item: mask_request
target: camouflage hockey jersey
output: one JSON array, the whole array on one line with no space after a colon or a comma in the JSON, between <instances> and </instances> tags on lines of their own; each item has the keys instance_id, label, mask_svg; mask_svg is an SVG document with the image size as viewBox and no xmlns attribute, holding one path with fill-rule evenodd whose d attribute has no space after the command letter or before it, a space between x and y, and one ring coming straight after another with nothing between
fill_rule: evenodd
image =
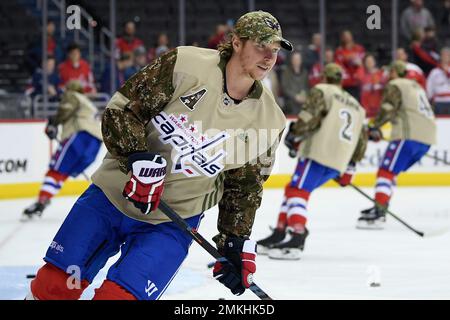
<instances>
[{"instance_id":1,"label":"camouflage hockey jersey","mask_svg":"<svg viewBox=\"0 0 450 320\"><path fill-rule=\"evenodd\" d=\"M226 61L220 59L218 51L191 47L179 47L164 55L135 75L113 96L104 113L102 128L105 144L109 151L101 166L93 176L93 182L101 188L111 202L122 212L131 218L155 224L169 220L159 209L145 216L122 196L123 187L129 179L126 168L127 156L132 153L142 151L158 152L167 160L167 172L162 199L185 219L198 214L219 203L218 229L222 235L250 236L256 210L261 202L263 182L268 178L274 159L274 153L285 124L286 119L269 91L257 80L249 95L237 105L224 91L224 72Z\"/></svg>"},{"instance_id":2,"label":"camouflage hockey jersey","mask_svg":"<svg viewBox=\"0 0 450 320\"><path fill-rule=\"evenodd\" d=\"M357 162L363 158L367 144L367 134L364 127L365 111L361 105L352 96L337 85L329 84L318 84L311 90L302 110L298 115L298 119L294 126L294 131L302 140L300 145L298 154L302 157L311 159L323 165L334 169L343 174L350 161Z\"/></svg>"},{"instance_id":3,"label":"camouflage hockey jersey","mask_svg":"<svg viewBox=\"0 0 450 320\"><path fill-rule=\"evenodd\" d=\"M70 90L64 93L61 99L61 102L55 117L55 124L62 124L62 129L61 140L65 140L75 133L81 131L85 131L89 133L100 140L102 140L102 136L100 123L100 119L97 117L98 111L95 105L84 94Z\"/></svg>"},{"instance_id":4,"label":"camouflage hockey jersey","mask_svg":"<svg viewBox=\"0 0 450 320\"><path fill-rule=\"evenodd\" d=\"M436 126L434 113L432 108L422 87L413 80L403 78L399 78L390 81L384 90L381 108L373 123L373 126L380 127L387 122L392 122L392 127L391 140L412 140L431 145L436 143Z\"/></svg>"}]
</instances>

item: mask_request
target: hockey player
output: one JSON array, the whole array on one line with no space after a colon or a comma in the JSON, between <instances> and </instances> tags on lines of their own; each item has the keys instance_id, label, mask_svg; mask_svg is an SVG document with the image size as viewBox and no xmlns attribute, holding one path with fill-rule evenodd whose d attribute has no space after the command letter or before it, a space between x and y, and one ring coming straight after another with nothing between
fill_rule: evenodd
<instances>
[{"instance_id":1,"label":"hockey player","mask_svg":"<svg viewBox=\"0 0 450 320\"><path fill-rule=\"evenodd\" d=\"M93 183L77 201L55 237L44 259L45 263L32 282L29 298L46 299L77 299L110 257L121 251L120 259L110 267L107 278L95 293L94 299L128 299L151 300L160 298L177 272L186 256L192 239L157 208L161 198L193 227L198 228L204 211L219 203L218 233L214 238L219 251L233 264L216 262L213 275L236 295L242 294L252 283L252 275L256 270L256 243L249 239L256 210L261 202L263 182L267 179L274 159L274 153L286 120L271 94L260 82L274 66L280 47L292 51L292 45L282 37L279 22L269 13L258 11L245 14L237 21L231 39L216 50L191 47L179 47L164 54L132 77L114 94L103 115L102 128L104 141L109 152L100 167L93 176ZM67 289L68 267L79 266L79 289Z\"/></svg>"},{"instance_id":2,"label":"hockey player","mask_svg":"<svg viewBox=\"0 0 450 320\"><path fill-rule=\"evenodd\" d=\"M385 222L385 212L391 198L397 175L407 170L424 156L428 151L431 145L436 143L436 125L433 110L422 87L414 80L406 79L407 71L406 64L398 59L389 66L390 80L384 90L380 111L375 118L369 125L369 139L376 142L382 140L381 126L388 122L392 123L392 131L390 140L378 170L375 191L375 200L377 204L373 207L362 211L357 223L357 228L368 229L383 229Z\"/></svg>"},{"instance_id":3,"label":"hockey player","mask_svg":"<svg viewBox=\"0 0 450 320\"><path fill-rule=\"evenodd\" d=\"M367 143L367 133L363 125L365 111L359 103L348 93L342 89L341 84L343 71L336 63L330 63L325 66L323 74L325 83L314 86L305 103L304 108L299 114L296 122L291 123L285 142L290 150L290 157L296 157L298 147L299 160L290 183L286 186L277 224L272 235L258 242L258 252L268 254L270 258L295 260L299 259L309 232L306 226L308 216L307 205L311 192L331 179L335 179L343 186L349 185L355 169L355 164L363 157Z\"/></svg>"},{"instance_id":4,"label":"hockey player","mask_svg":"<svg viewBox=\"0 0 450 320\"><path fill-rule=\"evenodd\" d=\"M58 132L58 126L62 124L61 142L57 150L53 155L38 196L38 200L30 206L24 210L22 220L27 220L34 217L40 217L52 198L57 194L66 180L69 176L76 177L81 173L95 160L101 145L102 140L100 122L96 117L97 113L97 108L83 93L83 88L79 81L73 80L68 83L65 92L62 96L60 105L55 116L49 118L45 131L46 135L52 140L57 138Z\"/></svg>"}]
</instances>

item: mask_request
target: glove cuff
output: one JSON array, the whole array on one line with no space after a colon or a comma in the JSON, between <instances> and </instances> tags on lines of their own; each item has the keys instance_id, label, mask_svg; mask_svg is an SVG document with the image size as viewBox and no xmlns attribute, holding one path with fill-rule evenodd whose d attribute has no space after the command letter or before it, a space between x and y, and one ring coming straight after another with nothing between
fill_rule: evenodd
<instances>
[{"instance_id":1,"label":"glove cuff","mask_svg":"<svg viewBox=\"0 0 450 320\"><path fill-rule=\"evenodd\" d=\"M224 250L225 254L233 252L238 253L244 252L243 251L245 242L247 242L248 238L243 238L235 236L230 236L226 238L224 245Z\"/></svg>"},{"instance_id":2,"label":"glove cuff","mask_svg":"<svg viewBox=\"0 0 450 320\"><path fill-rule=\"evenodd\" d=\"M243 244L242 253L251 254L257 255L257 246L255 241L248 239L249 240L245 240Z\"/></svg>"},{"instance_id":3,"label":"glove cuff","mask_svg":"<svg viewBox=\"0 0 450 320\"><path fill-rule=\"evenodd\" d=\"M165 159L163 157L156 153L146 152L137 152L128 156L127 166L127 170L130 171L132 170L132 165L135 161L144 160L153 161L160 164L163 164Z\"/></svg>"}]
</instances>

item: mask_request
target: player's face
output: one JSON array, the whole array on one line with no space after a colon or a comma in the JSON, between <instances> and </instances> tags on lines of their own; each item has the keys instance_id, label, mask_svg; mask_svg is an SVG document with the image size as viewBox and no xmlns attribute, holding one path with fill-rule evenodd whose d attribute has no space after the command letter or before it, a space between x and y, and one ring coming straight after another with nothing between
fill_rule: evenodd
<instances>
[{"instance_id":1,"label":"player's face","mask_svg":"<svg viewBox=\"0 0 450 320\"><path fill-rule=\"evenodd\" d=\"M397 49L396 54L396 59L401 60L405 62L407 61L407 55L404 49Z\"/></svg>"},{"instance_id":2,"label":"player's face","mask_svg":"<svg viewBox=\"0 0 450 320\"><path fill-rule=\"evenodd\" d=\"M275 43L266 45L260 44L252 40L248 40L244 42L244 43L240 52L240 57L241 65L245 73L247 73L252 79L256 80L260 80L264 78L270 71L273 67L276 61L278 53L280 49L280 43Z\"/></svg>"},{"instance_id":3,"label":"player's face","mask_svg":"<svg viewBox=\"0 0 450 320\"><path fill-rule=\"evenodd\" d=\"M365 66L367 70L371 70L375 68L376 66L376 62L374 58L375 57L369 56L368 56L365 61Z\"/></svg>"},{"instance_id":4,"label":"player's face","mask_svg":"<svg viewBox=\"0 0 450 320\"><path fill-rule=\"evenodd\" d=\"M81 57L81 53L79 49L75 49L69 52L69 56L70 60L74 62L78 62L79 61Z\"/></svg>"}]
</instances>

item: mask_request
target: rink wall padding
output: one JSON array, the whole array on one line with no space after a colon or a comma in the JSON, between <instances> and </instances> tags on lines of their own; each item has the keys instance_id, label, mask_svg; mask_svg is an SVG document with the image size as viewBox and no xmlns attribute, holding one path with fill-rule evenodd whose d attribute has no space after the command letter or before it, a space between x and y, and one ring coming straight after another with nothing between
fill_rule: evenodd
<instances>
[{"instance_id":1,"label":"rink wall padding","mask_svg":"<svg viewBox=\"0 0 450 320\"><path fill-rule=\"evenodd\" d=\"M49 141L44 133L45 121L10 121L0 120L0 199L34 197L38 194L41 182L47 170L50 158L57 145ZM428 154L448 162L446 164L431 157L425 157L408 171L398 177L398 186L450 186L450 125L450 118L438 118L437 122L438 132L438 144L430 149ZM384 141L377 143L369 143L365 157L358 165L354 183L359 186L374 186L378 164L388 143ZM265 184L265 188L283 188L290 180L295 167L297 160L289 158L287 149L282 142L277 151L277 158L271 176ZM59 195L77 195L82 193L90 183L80 176L74 179L70 178L65 184ZM106 148L103 145L95 161L85 172L89 177L100 164L106 152ZM330 181L324 187L339 187L335 182ZM386 128L386 137L389 133L389 128Z\"/></svg>"}]
</instances>

